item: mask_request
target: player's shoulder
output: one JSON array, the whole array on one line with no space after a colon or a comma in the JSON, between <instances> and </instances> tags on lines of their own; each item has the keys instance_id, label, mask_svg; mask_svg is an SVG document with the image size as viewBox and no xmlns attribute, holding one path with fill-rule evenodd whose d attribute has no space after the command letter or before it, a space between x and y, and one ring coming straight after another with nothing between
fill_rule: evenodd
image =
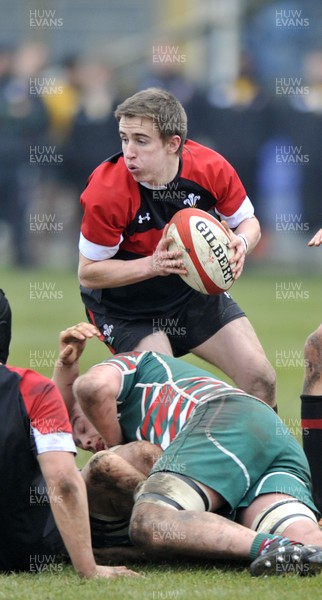
<instances>
[{"instance_id":1,"label":"player's shoulder","mask_svg":"<svg viewBox=\"0 0 322 600\"><path fill-rule=\"evenodd\" d=\"M58 389L53 381L48 377L42 374L37 371L30 368L24 368L13 366L8 366L8 368L11 372L15 373L19 376L20 380L19 386L21 391L23 395L32 396L37 396L50 393L51 394L59 394Z\"/></svg>"},{"instance_id":2,"label":"player's shoulder","mask_svg":"<svg viewBox=\"0 0 322 600\"><path fill-rule=\"evenodd\" d=\"M117 174L119 177L122 173L126 174L127 170L124 161L123 154L124 153L120 152L113 155L102 162L93 170L89 177L89 182L93 179L106 179L112 177Z\"/></svg>"},{"instance_id":3,"label":"player's shoulder","mask_svg":"<svg viewBox=\"0 0 322 600\"><path fill-rule=\"evenodd\" d=\"M211 193L216 197L221 193L222 188L226 186L226 182L235 176L235 171L228 161L219 153L212 149L197 142L189 140L185 144L183 152L181 178L193 181Z\"/></svg>"},{"instance_id":4,"label":"player's shoulder","mask_svg":"<svg viewBox=\"0 0 322 600\"><path fill-rule=\"evenodd\" d=\"M104 194L109 191L119 197L124 194L129 198L137 192L138 186L127 170L124 160L122 151L112 156L99 164L89 176L86 187L82 195L82 200L89 200L93 192L99 194L100 192Z\"/></svg>"},{"instance_id":5,"label":"player's shoulder","mask_svg":"<svg viewBox=\"0 0 322 600\"><path fill-rule=\"evenodd\" d=\"M8 364L6 364L5 367L9 372L14 374L18 375L20 379L23 379L28 377L28 373L34 373L30 369L19 367ZM35 372L36 376L37 375L39 374Z\"/></svg>"},{"instance_id":6,"label":"player's shoulder","mask_svg":"<svg viewBox=\"0 0 322 600\"><path fill-rule=\"evenodd\" d=\"M203 180L204 178L208 179L209 175L213 180L213 174L221 172L229 172L233 169L232 167L225 157L213 149L196 142L189 139L184 145L183 156L183 162L182 177L195 177Z\"/></svg>"},{"instance_id":7,"label":"player's shoulder","mask_svg":"<svg viewBox=\"0 0 322 600\"><path fill-rule=\"evenodd\" d=\"M183 152L183 159L191 157L193 159L209 161L214 162L226 162L225 157L215 150L211 148L193 140L188 139L184 145Z\"/></svg>"},{"instance_id":8,"label":"player's shoulder","mask_svg":"<svg viewBox=\"0 0 322 600\"><path fill-rule=\"evenodd\" d=\"M99 365L108 365L117 366L125 370L129 368L136 368L137 365L143 358L148 352L130 351L131 352L126 352L114 354L113 356L106 359Z\"/></svg>"}]
</instances>

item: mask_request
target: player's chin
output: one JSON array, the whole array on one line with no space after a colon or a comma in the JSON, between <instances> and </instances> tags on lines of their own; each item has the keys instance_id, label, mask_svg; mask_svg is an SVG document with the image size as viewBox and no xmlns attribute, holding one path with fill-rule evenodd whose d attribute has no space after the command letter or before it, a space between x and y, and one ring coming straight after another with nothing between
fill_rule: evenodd
<instances>
[{"instance_id":1,"label":"player's chin","mask_svg":"<svg viewBox=\"0 0 322 600\"><path fill-rule=\"evenodd\" d=\"M141 171L137 169L131 170L129 168L129 172L132 176L135 181L139 183L140 182L145 180L143 175Z\"/></svg>"}]
</instances>

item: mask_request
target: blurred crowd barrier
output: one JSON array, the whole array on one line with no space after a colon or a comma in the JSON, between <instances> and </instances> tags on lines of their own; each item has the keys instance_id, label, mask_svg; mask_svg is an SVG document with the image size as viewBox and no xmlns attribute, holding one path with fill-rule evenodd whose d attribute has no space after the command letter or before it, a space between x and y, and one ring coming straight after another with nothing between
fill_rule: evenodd
<instances>
[{"instance_id":1,"label":"blurred crowd barrier","mask_svg":"<svg viewBox=\"0 0 322 600\"><path fill-rule=\"evenodd\" d=\"M45 266L75 267L77 263L77 248L81 214L79 197L92 170L103 160L120 150L120 142L113 112L117 104L124 99L117 76L107 61L73 55L67 57L58 64L51 64L47 46L40 43L29 42L14 48L7 44L0 48L0 265L17 265L22 268ZM301 78L279 78L271 93L262 87L252 56L241 52L239 71L235 79L201 87L186 77L176 62L163 62L147 70L131 92L153 85L168 89L178 97L187 111L190 137L211 147L225 156L235 167L253 203L262 226L262 239L251 260L273 260L296 263L312 259L303 249L307 241L322 224L322 204L320 199L322 184L320 153L322 134L322 51L316 50L306 53Z\"/></svg>"}]
</instances>

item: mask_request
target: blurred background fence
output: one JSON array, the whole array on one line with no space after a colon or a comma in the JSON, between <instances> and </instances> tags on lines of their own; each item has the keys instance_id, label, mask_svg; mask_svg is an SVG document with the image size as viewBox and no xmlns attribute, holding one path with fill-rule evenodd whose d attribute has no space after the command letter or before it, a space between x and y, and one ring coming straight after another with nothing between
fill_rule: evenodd
<instances>
[{"instance_id":1,"label":"blurred background fence","mask_svg":"<svg viewBox=\"0 0 322 600\"><path fill-rule=\"evenodd\" d=\"M262 241L250 259L250 263L270 263L321 271L321 252L306 248L307 241L322 224L322 166L321 162L322 128L322 3L318 0L302 1L228 0L51 0L1 0L0 39L0 266L22 268L55 267L76 268L78 236L81 216L79 196L91 171L103 160L121 148L113 112L116 105L127 96L150 85L156 85L174 92L186 108L189 121L189 136L221 152L236 168L256 209L263 231Z\"/></svg>"}]
</instances>

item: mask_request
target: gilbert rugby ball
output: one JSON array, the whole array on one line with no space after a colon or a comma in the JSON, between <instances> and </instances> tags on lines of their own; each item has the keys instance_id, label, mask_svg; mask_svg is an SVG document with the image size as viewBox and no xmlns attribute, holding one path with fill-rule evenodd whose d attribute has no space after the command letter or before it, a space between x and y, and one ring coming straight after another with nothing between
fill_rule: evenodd
<instances>
[{"instance_id":1,"label":"gilbert rugby ball","mask_svg":"<svg viewBox=\"0 0 322 600\"><path fill-rule=\"evenodd\" d=\"M169 245L169 250L180 249L188 274L181 277L189 286L200 292L210 295L219 294L229 289L233 285L234 280L229 260L235 252L227 246L230 240L225 229L217 219L205 211L194 208L186 208L177 212L170 221L167 237L171 237L174 241Z\"/></svg>"}]
</instances>

